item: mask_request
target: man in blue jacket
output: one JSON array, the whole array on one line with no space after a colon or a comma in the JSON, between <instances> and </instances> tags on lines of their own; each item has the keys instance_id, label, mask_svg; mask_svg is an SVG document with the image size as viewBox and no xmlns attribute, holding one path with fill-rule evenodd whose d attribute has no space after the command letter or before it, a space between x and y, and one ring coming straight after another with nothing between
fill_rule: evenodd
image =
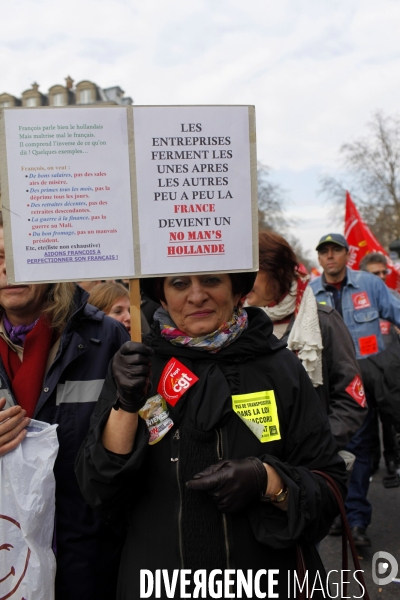
<instances>
[{"instance_id":1,"label":"man in blue jacket","mask_svg":"<svg viewBox=\"0 0 400 600\"><path fill-rule=\"evenodd\" d=\"M335 307L342 316L353 340L357 358L359 362L369 405L373 405L373 389L369 382L369 373L365 359L378 353L385 349L380 327L379 318L384 319L400 327L400 301L393 296L380 278L366 272L351 270L347 265L349 257L349 247L345 238L340 234L333 233L322 236L317 247L319 263L323 269L323 275L310 283L317 302ZM370 443L372 411L370 410L363 424L346 448L356 456L348 494L346 501L346 511L356 546L370 546L371 542L366 534L366 530L371 521L372 508L367 499L370 474ZM340 533L340 527L334 525L331 530L332 534Z\"/></svg>"},{"instance_id":2,"label":"man in blue jacket","mask_svg":"<svg viewBox=\"0 0 400 600\"><path fill-rule=\"evenodd\" d=\"M80 492L74 473L75 458L89 428L89 421L103 384L111 359L129 336L124 326L87 303L88 294L73 283L25 285L7 285L2 220L0 211L0 457L12 450L24 439L30 418L58 424L59 451L54 469L56 484L56 514L53 544L57 559L56 600L111 600L115 598L116 580L122 539L114 526L113 515L105 515L103 520L87 505Z\"/></svg>"}]
</instances>

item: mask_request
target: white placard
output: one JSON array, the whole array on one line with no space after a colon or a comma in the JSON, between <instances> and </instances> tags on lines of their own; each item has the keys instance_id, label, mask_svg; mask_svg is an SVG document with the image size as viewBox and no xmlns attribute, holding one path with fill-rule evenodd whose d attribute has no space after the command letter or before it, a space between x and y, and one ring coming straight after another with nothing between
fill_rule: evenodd
<instances>
[{"instance_id":1,"label":"white placard","mask_svg":"<svg viewBox=\"0 0 400 600\"><path fill-rule=\"evenodd\" d=\"M135 275L127 117L126 107L95 108L29 109L4 110L5 138L7 161L7 200L2 210L11 210L11 229L13 264L13 281L27 282L94 279L121 277L131 277Z\"/></svg>"},{"instance_id":2,"label":"white placard","mask_svg":"<svg viewBox=\"0 0 400 600\"><path fill-rule=\"evenodd\" d=\"M173 107L134 107L134 131L138 213L140 240L141 274L146 276L163 274L249 270L257 268L258 260L255 256L253 238L252 190L250 149L249 106L179 106Z\"/></svg>"}]
</instances>

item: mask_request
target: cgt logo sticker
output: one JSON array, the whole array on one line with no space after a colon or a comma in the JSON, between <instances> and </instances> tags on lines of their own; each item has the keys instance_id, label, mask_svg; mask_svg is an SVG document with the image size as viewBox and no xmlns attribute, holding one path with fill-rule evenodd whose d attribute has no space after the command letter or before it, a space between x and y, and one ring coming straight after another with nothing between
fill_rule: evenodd
<instances>
[{"instance_id":1,"label":"cgt logo sticker","mask_svg":"<svg viewBox=\"0 0 400 600\"><path fill-rule=\"evenodd\" d=\"M385 320L380 320L380 330L382 335L389 335L390 333L391 323Z\"/></svg>"},{"instance_id":2,"label":"cgt logo sticker","mask_svg":"<svg viewBox=\"0 0 400 600\"><path fill-rule=\"evenodd\" d=\"M161 376L157 390L160 395L172 406L174 406L185 392L198 381L197 376L175 358L172 358L165 367Z\"/></svg>"},{"instance_id":3,"label":"cgt logo sticker","mask_svg":"<svg viewBox=\"0 0 400 600\"><path fill-rule=\"evenodd\" d=\"M366 407L366 399L364 390L362 382L360 377L357 374L348 386L345 391L362 407Z\"/></svg>"},{"instance_id":4,"label":"cgt logo sticker","mask_svg":"<svg viewBox=\"0 0 400 600\"><path fill-rule=\"evenodd\" d=\"M25 576L28 567L31 551L27 546L22 534L20 524L12 518L4 515L0 515L0 600L4 600L11 599L20 600L20 594L15 595L19 587Z\"/></svg>"},{"instance_id":5,"label":"cgt logo sticker","mask_svg":"<svg viewBox=\"0 0 400 600\"><path fill-rule=\"evenodd\" d=\"M373 555L372 564L372 578L375 584L381 586L386 585L390 583L396 578L398 571L398 565L397 561L394 556L387 552L383 551L379 551Z\"/></svg>"},{"instance_id":6,"label":"cgt logo sticker","mask_svg":"<svg viewBox=\"0 0 400 600\"><path fill-rule=\"evenodd\" d=\"M358 293L352 294L352 298L353 304L355 310L371 307L367 292L363 291Z\"/></svg>"}]
</instances>

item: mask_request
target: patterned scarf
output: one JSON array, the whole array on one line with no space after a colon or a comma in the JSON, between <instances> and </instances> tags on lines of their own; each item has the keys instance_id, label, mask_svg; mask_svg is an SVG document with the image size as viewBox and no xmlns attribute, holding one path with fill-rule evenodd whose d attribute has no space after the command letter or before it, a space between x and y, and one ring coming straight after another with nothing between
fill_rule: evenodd
<instances>
[{"instance_id":1,"label":"patterned scarf","mask_svg":"<svg viewBox=\"0 0 400 600\"><path fill-rule=\"evenodd\" d=\"M235 309L230 320L223 324L215 331L200 337L193 338L178 329L167 311L163 308L159 308L154 315L154 320L159 323L161 335L172 344L178 346L187 346L197 350L215 353L230 344L246 330L248 325L248 316L246 312L243 308Z\"/></svg>"}]
</instances>

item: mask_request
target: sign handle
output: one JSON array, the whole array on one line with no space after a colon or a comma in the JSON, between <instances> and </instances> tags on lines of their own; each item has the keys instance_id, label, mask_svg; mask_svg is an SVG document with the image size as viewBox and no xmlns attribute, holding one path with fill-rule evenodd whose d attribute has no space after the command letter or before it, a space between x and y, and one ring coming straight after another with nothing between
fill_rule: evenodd
<instances>
[{"instance_id":1,"label":"sign handle","mask_svg":"<svg viewBox=\"0 0 400 600\"><path fill-rule=\"evenodd\" d=\"M131 340L137 342L142 342L141 327L141 317L140 308L141 304L140 285L140 279L130 279L129 282L130 304L131 328Z\"/></svg>"}]
</instances>

